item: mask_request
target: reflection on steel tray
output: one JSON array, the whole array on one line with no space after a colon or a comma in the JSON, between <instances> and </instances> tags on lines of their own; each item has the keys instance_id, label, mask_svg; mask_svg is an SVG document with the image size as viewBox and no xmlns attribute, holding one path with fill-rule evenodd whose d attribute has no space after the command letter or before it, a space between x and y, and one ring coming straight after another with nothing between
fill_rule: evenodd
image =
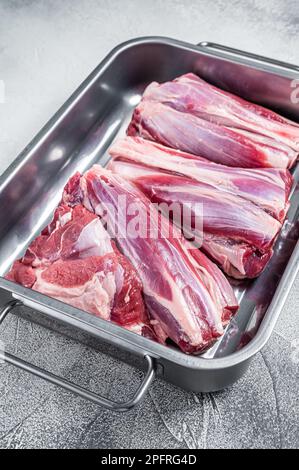
<instances>
[{"instance_id":1,"label":"reflection on steel tray","mask_svg":"<svg viewBox=\"0 0 299 470\"><path fill-rule=\"evenodd\" d=\"M270 108L299 122L299 106L292 102L292 82L299 74L298 67L213 44L205 43L196 46L166 38L151 37L132 40L115 48L92 73L27 147L3 175L0 180L0 212L5 215L0 228L0 275L3 276L15 259L20 257L29 243L41 230L49 220L60 198L64 184L75 171L85 171L95 162L105 165L108 159L107 149L117 136L124 134L134 107L138 102L145 87L152 81L165 81L187 72L193 72L215 85ZM200 357L188 356L174 348L166 347L51 298L1 278L0 285L2 296L8 300L0 315L0 324L16 305L21 304L36 310L30 317L35 321L84 341L96 347L107 345L107 351L128 362L137 361L139 367L141 358L145 358L148 371L133 398L124 403L116 403L65 380L9 354L0 353L6 361L108 408L120 411L128 410L140 400L156 374L168 381L189 390L207 392L222 389L234 383L246 371L250 360L267 342L275 325L298 269L299 261L298 228L299 202L299 167L294 170L295 185L288 216L280 236L276 243L274 255L263 274L257 280L239 283L235 288L240 305L239 312L228 327L224 335L213 347Z\"/></svg>"}]
</instances>

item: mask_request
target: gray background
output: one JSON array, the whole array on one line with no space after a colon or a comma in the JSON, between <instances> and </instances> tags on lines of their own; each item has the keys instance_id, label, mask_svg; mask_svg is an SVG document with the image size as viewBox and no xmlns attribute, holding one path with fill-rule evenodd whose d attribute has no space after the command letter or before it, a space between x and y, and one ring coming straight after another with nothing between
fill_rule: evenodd
<instances>
[{"instance_id":1,"label":"gray background","mask_svg":"<svg viewBox=\"0 0 299 470\"><path fill-rule=\"evenodd\" d=\"M255 1L134 0L86 1L82 0L52 1L18 1L0 0L0 80L4 80L6 88L6 101L0 105L0 174L102 58L117 44L132 37L148 35L163 35L195 43L208 40L299 64L299 5L297 0ZM261 353L255 357L247 374L232 388L220 393L206 395L189 393L157 380L142 404L130 413L119 415L109 412L6 365L0 365L0 448L45 447L129 448L144 447L148 448L271 447L298 447L299 389L298 385L299 353L298 287L299 281L297 277L271 340ZM1 337L9 350L85 385L117 398L127 396L139 381L137 372L125 365L24 320L11 316L1 328Z\"/></svg>"}]
</instances>

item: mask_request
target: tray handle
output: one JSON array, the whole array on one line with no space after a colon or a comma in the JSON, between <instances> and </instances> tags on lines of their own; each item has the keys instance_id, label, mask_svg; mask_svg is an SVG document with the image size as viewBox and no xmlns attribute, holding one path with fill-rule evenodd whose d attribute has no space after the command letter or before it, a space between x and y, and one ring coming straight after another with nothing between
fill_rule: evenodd
<instances>
[{"instance_id":1,"label":"tray handle","mask_svg":"<svg viewBox=\"0 0 299 470\"><path fill-rule=\"evenodd\" d=\"M244 58L252 59L257 61L266 63L286 69L290 70L299 71L299 67L295 65L285 62L277 60L256 54L244 51L234 48L222 45L215 43L203 41L198 44L197 46L202 49L207 50L223 52L234 57Z\"/></svg>"},{"instance_id":2,"label":"tray handle","mask_svg":"<svg viewBox=\"0 0 299 470\"><path fill-rule=\"evenodd\" d=\"M134 395L131 399L125 402L116 402L97 394L71 382L52 373L36 366L0 349L0 359L25 371L74 393L79 396L106 408L110 410L121 412L128 411L138 404L147 391L153 380L155 375L155 368L153 359L149 355L145 355L144 358L147 363L147 370L141 383ZM2 309L0 313L0 326L8 314L12 311L14 307L23 305L20 301L12 300L7 303Z\"/></svg>"}]
</instances>

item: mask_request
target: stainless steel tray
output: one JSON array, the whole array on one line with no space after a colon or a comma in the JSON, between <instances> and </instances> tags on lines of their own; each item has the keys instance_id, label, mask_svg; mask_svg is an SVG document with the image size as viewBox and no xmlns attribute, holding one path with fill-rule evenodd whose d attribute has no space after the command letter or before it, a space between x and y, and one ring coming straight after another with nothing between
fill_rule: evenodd
<instances>
[{"instance_id":1,"label":"stainless steel tray","mask_svg":"<svg viewBox=\"0 0 299 470\"><path fill-rule=\"evenodd\" d=\"M292 102L292 82L299 74L298 67L209 43L202 43L196 46L166 38L150 37L129 41L114 49L83 83L0 178L0 208L2 216L0 231L0 276L4 274L15 259L21 256L29 243L49 220L61 196L62 189L68 178L77 170L84 171L97 161L104 165L108 161L107 149L116 137L124 133L132 112L147 84L153 80L166 81L191 70L211 82L255 102L266 105L299 122L299 106ZM275 246L275 253L265 272L255 281L241 283L235 287L240 303L240 310L227 329L223 338L211 349L200 357L188 356L173 348L163 346L56 300L1 278L0 291L8 300L0 315L0 324L16 305L21 304L36 310L31 319L84 341L92 341L93 346L101 348L105 344L105 350L128 362L136 358L139 367L141 358L146 358L147 372L139 389L128 403L115 403L80 387L7 353L0 353L6 361L111 409L122 411L130 408L138 402L152 381L155 373L172 383L189 390L207 392L222 389L235 382L246 371L250 360L265 344L270 336L297 272L299 264L298 225L299 205L299 167L294 171L295 183L288 219Z\"/></svg>"}]
</instances>

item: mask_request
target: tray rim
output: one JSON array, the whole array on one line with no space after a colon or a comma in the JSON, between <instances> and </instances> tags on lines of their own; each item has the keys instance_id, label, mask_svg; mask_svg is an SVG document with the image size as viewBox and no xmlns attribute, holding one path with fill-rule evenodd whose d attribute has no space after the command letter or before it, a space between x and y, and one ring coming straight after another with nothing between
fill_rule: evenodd
<instances>
[{"instance_id":1,"label":"tray rim","mask_svg":"<svg viewBox=\"0 0 299 470\"><path fill-rule=\"evenodd\" d=\"M13 297L21 300L24 304L44 313L51 310L52 316L63 322L80 328L80 323L89 325L89 331L96 337L109 339L121 340L120 346L131 346L137 353L150 354L154 357L164 359L190 369L203 370L222 370L242 363L248 360L263 348L270 338L292 285L299 270L299 241L298 241L288 262L283 275L256 334L249 344L240 350L221 358L206 358L188 355L180 351L164 346L142 337L123 328L82 311L64 303L0 277L0 288L11 293ZM18 169L43 140L49 131L54 129L88 89L120 54L126 50L140 45L149 44L165 45L200 53L207 56L220 58L233 63L237 63L289 78L298 77L299 68L295 65L276 62L272 66L262 60L252 59L245 55L234 57L222 51L211 51L201 46L193 45L183 41L161 36L146 36L128 40L114 47L111 51L87 77L48 121L8 167L0 177L0 192L13 177Z\"/></svg>"}]
</instances>

